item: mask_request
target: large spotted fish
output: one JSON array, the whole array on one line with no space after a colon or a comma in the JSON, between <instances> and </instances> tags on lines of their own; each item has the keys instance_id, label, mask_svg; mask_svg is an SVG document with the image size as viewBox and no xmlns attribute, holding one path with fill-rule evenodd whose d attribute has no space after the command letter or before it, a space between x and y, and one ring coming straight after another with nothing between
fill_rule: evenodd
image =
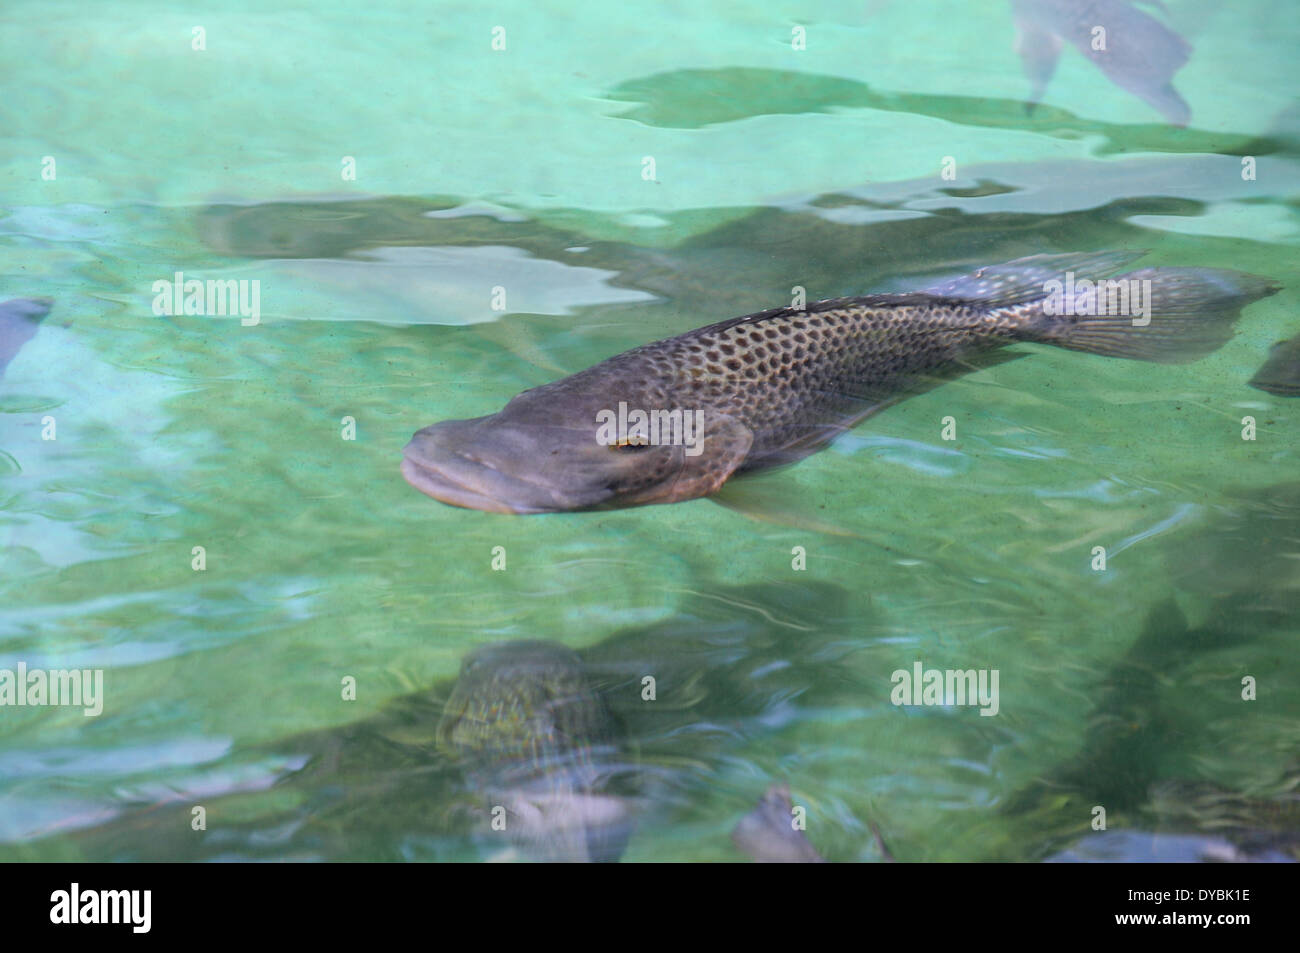
<instances>
[{"instance_id":1,"label":"large spotted fish","mask_svg":"<svg viewBox=\"0 0 1300 953\"><path fill-rule=\"evenodd\" d=\"M735 476L794 462L826 446L837 436L883 406L996 360L999 348L1028 341L1115 357L1181 363L1209 354L1228 339L1242 307L1279 289L1268 279L1233 271L1198 268L1143 268L1107 279L1141 252L1105 252L1092 254L1039 255L991 266L916 293L875 295L821 301L804 309L780 308L731 319L624 352L572 376L520 393L495 415L437 423L418 432L406 447L401 471L412 486L445 503L487 511L526 514L678 502L714 494Z\"/></svg>"}]
</instances>

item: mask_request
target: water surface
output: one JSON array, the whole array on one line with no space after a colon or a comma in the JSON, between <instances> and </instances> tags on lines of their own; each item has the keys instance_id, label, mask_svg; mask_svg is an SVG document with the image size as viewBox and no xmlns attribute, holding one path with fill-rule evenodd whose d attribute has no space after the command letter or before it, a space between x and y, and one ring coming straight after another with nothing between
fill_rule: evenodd
<instances>
[{"instance_id":1,"label":"water surface","mask_svg":"<svg viewBox=\"0 0 1300 953\"><path fill-rule=\"evenodd\" d=\"M1040 107L1028 114L1008 3L820 3L790 11L725 3L576 12L563 4L408 4L232 3L197 17L154 3L14 3L0 13L10 95L1 98L0 297L51 296L56 308L0 379L0 667L103 668L106 709L0 708L0 855L10 859L469 859L492 855L464 821L465 781L420 741L468 650L494 641L544 638L661 678L663 718L626 719L660 797L631 840L625 860L736 859L727 833L771 782L788 781L809 814L808 838L831 860L878 860L871 822L901 860L1043 859L1083 836L1099 803L1119 830L1195 834L1216 818L1190 806L1223 791L1255 807L1238 826L1287 828L1287 814L1267 810L1295 778L1300 719L1296 600L1300 528L1294 486L1300 404L1246 386L1273 342L1297 332L1297 13L1290 2L1169 2L1171 22L1195 47L1176 83L1193 116L1177 129L1068 49ZM510 396L644 342L787 301L797 284L812 298L918 288L935 277L1032 253L1150 248L1149 264L1235 268L1273 276L1285 290L1248 309L1229 345L1192 366L1155 366L1024 345L1025 356L908 400L799 466L761 478L758 494L785 504L776 523L707 502L521 519L444 507L410 489L399 476L400 447L426 423L495 412ZM1000 670L1000 711L892 706L890 673L914 664ZM261 281L261 318L154 314L152 284L174 276ZM189 830L192 805L209 806L208 832ZM1245 675L1259 679L1258 701L1240 700ZM791 50L792 27L807 27L807 50Z\"/></svg>"}]
</instances>

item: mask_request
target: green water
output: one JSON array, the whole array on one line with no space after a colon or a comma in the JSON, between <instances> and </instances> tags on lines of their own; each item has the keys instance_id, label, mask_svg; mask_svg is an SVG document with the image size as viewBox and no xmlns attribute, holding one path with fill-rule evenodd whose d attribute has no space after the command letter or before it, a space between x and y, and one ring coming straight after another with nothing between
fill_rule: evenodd
<instances>
[{"instance_id":1,"label":"green water","mask_svg":"<svg viewBox=\"0 0 1300 953\"><path fill-rule=\"evenodd\" d=\"M0 107L0 297L51 296L55 311L0 378L0 666L103 669L105 710L0 707L0 856L9 859L135 858L468 859L488 854L459 819L467 794L455 771L424 743L465 653L491 641L547 638L659 678L663 720L627 720L648 764L665 778L624 859L736 859L727 833L772 782L787 781L808 813L808 838L832 860L879 860L870 822L904 860L1038 859L1085 833L1099 803L1115 829L1201 831L1204 814L1156 809L1153 790L1216 790L1268 802L1294 781L1300 745L1298 403L1247 388L1270 343L1297 332L1300 162L1295 104L1300 16L1291 2L1169 2L1171 23L1195 48L1174 82L1193 112L1181 130L1067 49L1042 106L1030 114L1007 3L621 4L617 10L564 4L228 3L190 15L163 3L11 3L0 10L0 54L10 67ZM449 508L410 489L398 473L401 446L432 421L492 413L513 395L641 343L787 301L795 284L814 298L923 287L931 277L1032 253L1150 248L1145 264L1235 268L1273 276L1284 290L1248 309L1229 345L1196 364L1158 367L1045 348L926 393L870 420L827 451L755 483L780 514L769 522L704 501L602 513L513 517ZM891 705L892 671L926 667L1000 671L1000 712ZM261 319L154 314L152 284L176 274L261 281ZM191 806L208 808L208 831L190 830ZM1240 699L1245 675L1259 679L1258 700Z\"/></svg>"}]
</instances>

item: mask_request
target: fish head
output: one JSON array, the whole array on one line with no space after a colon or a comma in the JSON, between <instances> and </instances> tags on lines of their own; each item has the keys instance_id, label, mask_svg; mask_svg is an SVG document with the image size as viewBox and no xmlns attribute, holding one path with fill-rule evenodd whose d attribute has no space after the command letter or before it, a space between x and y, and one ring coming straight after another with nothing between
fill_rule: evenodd
<instances>
[{"instance_id":1,"label":"fish head","mask_svg":"<svg viewBox=\"0 0 1300 953\"><path fill-rule=\"evenodd\" d=\"M578 654L557 643L530 640L498 643L483 647L466 657L437 727L437 747L474 775L474 782L494 787L527 788L540 779L564 779L575 785L592 784L603 774L597 763L615 768L622 729L597 685L591 680ZM543 784L541 789L553 793L558 789Z\"/></svg>"},{"instance_id":2,"label":"fish head","mask_svg":"<svg viewBox=\"0 0 1300 953\"><path fill-rule=\"evenodd\" d=\"M413 487L447 504L492 512L526 514L626 507L691 499L715 492L743 461L753 439L749 430L727 415L701 411L692 421L692 442L680 443L651 442L636 426L612 439L600 415L610 401L588 398L575 401L542 387L520 394L498 414L472 419L443 421L418 431L404 449L403 476Z\"/></svg>"},{"instance_id":3,"label":"fish head","mask_svg":"<svg viewBox=\"0 0 1300 953\"><path fill-rule=\"evenodd\" d=\"M460 672L438 728L439 745L447 751L478 759L495 758L526 760L536 755L540 737L545 737L555 744L586 744L603 740L609 734L607 709L588 683L580 658L572 650L553 642L526 640L488 644L472 652L463 659Z\"/></svg>"}]
</instances>

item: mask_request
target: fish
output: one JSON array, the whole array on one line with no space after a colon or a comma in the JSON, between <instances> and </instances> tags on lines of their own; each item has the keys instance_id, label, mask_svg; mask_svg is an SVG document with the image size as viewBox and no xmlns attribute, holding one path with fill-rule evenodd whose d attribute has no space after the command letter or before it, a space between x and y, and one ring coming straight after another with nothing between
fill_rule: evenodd
<instances>
[{"instance_id":1,"label":"fish","mask_svg":"<svg viewBox=\"0 0 1300 953\"><path fill-rule=\"evenodd\" d=\"M1283 558L1263 543L1294 538L1295 484L1285 484L1257 492L1268 504L1253 501L1214 517L1209 535L1168 543L1170 553L1209 553L1215 562L1183 575L1183 588L1213 598L1201 623L1193 627L1171 593L1150 607L1135 641L1105 672L1089 693L1096 701L1086 717L1083 745L1000 801L998 815L1026 832L1007 841L1014 853L1000 853L987 860L1168 862L1300 861L1300 758L1292 751L1274 782L1271 769L1237 791L1195 776L1183 777L1159 756L1181 748L1213 748L1212 737L1197 736L1177 700L1207 662L1228 652L1238 658L1268 658L1285 642L1294 607L1265 620L1250 618L1278 585L1266 576ZM1201 729L1221 723L1234 703L1227 698L1201 701ZM1104 805L1115 830L1080 834L1094 805ZM1231 579L1231 563L1240 568L1239 579ZM1225 598L1218 586L1235 591Z\"/></svg>"},{"instance_id":2,"label":"fish","mask_svg":"<svg viewBox=\"0 0 1300 953\"><path fill-rule=\"evenodd\" d=\"M755 863L828 863L809 841L803 829L794 823L795 811L788 784L771 785L760 799L755 809L743 817L732 830L732 843ZM867 823L883 862L892 863L896 860L885 843L878 827L873 821Z\"/></svg>"},{"instance_id":3,"label":"fish","mask_svg":"<svg viewBox=\"0 0 1300 953\"><path fill-rule=\"evenodd\" d=\"M3 375L5 369L26 342L36 334L41 322L52 308L53 300L46 298L15 298L0 304L0 375Z\"/></svg>"},{"instance_id":4,"label":"fish","mask_svg":"<svg viewBox=\"0 0 1300 953\"><path fill-rule=\"evenodd\" d=\"M27 841L0 844L0 863L57 856L87 861L338 860L342 861L615 859L625 832L675 859L678 840L668 834L680 818L699 818L700 793L710 789L750 738L768 737L794 700L818 710L859 702L868 685L844 672L827 683L824 668L853 653L854 640L882 625L866 597L828 582L807 580L732 586L699 585L672 616L621 629L574 652L553 639L478 645L457 663L460 670L393 699L362 719L258 743L237 753L238 763L261 766L250 775L238 770L198 779L199 789L130 785L69 812ZM570 810L505 815L506 830L493 831L483 818L494 807L516 809L537 802ZM219 829L197 837L190 827L190 808L200 796L210 815L226 818ZM647 704L643 677L652 672L658 681L658 698ZM849 832L829 818L816 828L843 840ZM264 788L273 781L277 795L266 801Z\"/></svg>"},{"instance_id":5,"label":"fish","mask_svg":"<svg viewBox=\"0 0 1300 953\"><path fill-rule=\"evenodd\" d=\"M1282 397L1300 397L1300 334L1287 340L1278 342L1271 347L1268 358L1248 383L1254 388Z\"/></svg>"},{"instance_id":6,"label":"fish","mask_svg":"<svg viewBox=\"0 0 1300 953\"><path fill-rule=\"evenodd\" d=\"M757 863L826 863L825 858L812 846L803 830L795 826L793 805L788 785L771 786L759 801L755 809L741 819L732 832L732 839L737 848Z\"/></svg>"},{"instance_id":7,"label":"fish","mask_svg":"<svg viewBox=\"0 0 1300 953\"><path fill-rule=\"evenodd\" d=\"M526 859L542 862L616 862L622 854L634 828L635 802L607 790L627 768L619 759L621 728L578 655L557 642L524 640L489 644L466 656L437 730L437 748L463 765L472 787L484 794L489 812L502 827L491 828Z\"/></svg>"},{"instance_id":8,"label":"fish","mask_svg":"<svg viewBox=\"0 0 1300 953\"><path fill-rule=\"evenodd\" d=\"M1130 815L1135 828L1092 831L1076 839L1063 850L1044 859L1048 862L1300 863L1300 801L1294 793L1300 781L1300 762L1291 758L1274 781L1247 793L1204 780L1178 777L1159 779L1148 787L1146 802ZM1109 803L1092 799L1086 803Z\"/></svg>"},{"instance_id":9,"label":"fish","mask_svg":"<svg viewBox=\"0 0 1300 953\"><path fill-rule=\"evenodd\" d=\"M521 392L494 415L435 423L416 432L403 451L401 473L414 488L446 504L490 512L520 514L580 511L680 502L717 494L731 478L796 462L820 450L859 422L904 398L1009 357L1000 349L1025 341L1101 355L1173 364L1195 360L1222 346L1245 305L1280 290L1271 279L1223 269L1160 267L1138 269L1107 279L1143 251L1035 255L985 267L918 292L830 299L803 307L780 307L724 321L625 351L571 376ZM1145 289L1148 315L1069 313L1089 310L1084 281L1136 282L1112 286Z\"/></svg>"},{"instance_id":10,"label":"fish","mask_svg":"<svg viewBox=\"0 0 1300 953\"><path fill-rule=\"evenodd\" d=\"M1252 831L1235 840L1222 835L1141 830L1115 830L1090 833L1065 850L1046 858L1044 862L1059 863L1297 863L1297 843L1294 837L1278 836L1266 831Z\"/></svg>"},{"instance_id":11,"label":"fish","mask_svg":"<svg viewBox=\"0 0 1300 953\"><path fill-rule=\"evenodd\" d=\"M1191 119L1191 108L1172 85L1172 76L1187 62L1192 49L1185 39L1153 17L1137 9L1127 0L1011 0L1017 31L1016 48L1032 86L1029 102L1032 109L1041 99L1055 71L1063 44L1068 42L1096 66L1116 85L1156 108L1170 123L1184 127ZM1094 49L1094 30L1104 29L1105 49Z\"/></svg>"}]
</instances>

